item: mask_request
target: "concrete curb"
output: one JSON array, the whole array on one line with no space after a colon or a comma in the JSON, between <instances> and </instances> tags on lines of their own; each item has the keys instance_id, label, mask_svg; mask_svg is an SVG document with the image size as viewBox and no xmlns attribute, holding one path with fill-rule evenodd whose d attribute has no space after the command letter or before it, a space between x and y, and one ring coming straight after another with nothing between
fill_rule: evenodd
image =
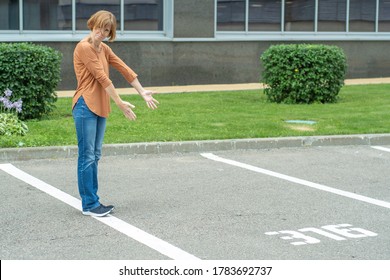
<instances>
[{"instance_id":1,"label":"concrete curb","mask_svg":"<svg viewBox=\"0 0 390 280\"><path fill-rule=\"evenodd\" d=\"M191 141L175 142L153 142L120 144L108 144L103 146L103 156L131 155L160 154L178 153L205 152L235 150L268 149L303 147L335 146L358 145L390 145L390 134L366 134L364 135L349 135L327 136L313 136L293 137L271 138L240 139L222 140ZM21 148L8 148L0 149L0 163L5 162L21 160L45 159L73 158L77 157L77 146L55 146L53 147Z\"/></svg>"}]
</instances>

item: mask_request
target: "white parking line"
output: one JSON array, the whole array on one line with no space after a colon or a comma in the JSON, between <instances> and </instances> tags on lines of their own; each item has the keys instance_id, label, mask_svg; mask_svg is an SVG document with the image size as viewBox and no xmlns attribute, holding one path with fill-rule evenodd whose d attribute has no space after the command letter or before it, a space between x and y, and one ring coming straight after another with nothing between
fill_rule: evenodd
<instances>
[{"instance_id":1,"label":"white parking line","mask_svg":"<svg viewBox=\"0 0 390 280\"><path fill-rule=\"evenodd\" d=\"M383 151L390 152L390 149L388 148L383 147L379 146L371 146L372 148Z\"/></svg>"},{"instance_id":2,"label":"white parking line","mask_svg":"<svg viewBox=\"0 0 390 280\"><path fill-rule=\"evenodd\" d=\"M106 215L108 216L100 218L94 217L94 218L99 221L128 236L129 237L145 245L174 260L198 260L200 259L158 238L111 215ZM40 190L65 203L81 211L81 201L70 195L36 178L30 175L10 164L0 164L0 169L12 176Z\"/></svg>"},{"instance_id":3,"label":"white parking line","mask_svg":"<svg viewBox=\"0 0 390 280\"><path fill-rule=\"evenodd\" d=\"M320 190L336 194L342 196L365 202L390 209L390 202L383 201L357 194L341 190L312 182L297 178L272 171L257 167L251 165L228 159L223 158L215 155L211 153L201 153L202 156L211 160L235 166L249 170L267 175L288 181Z\"/></svg>"}]
</instances>

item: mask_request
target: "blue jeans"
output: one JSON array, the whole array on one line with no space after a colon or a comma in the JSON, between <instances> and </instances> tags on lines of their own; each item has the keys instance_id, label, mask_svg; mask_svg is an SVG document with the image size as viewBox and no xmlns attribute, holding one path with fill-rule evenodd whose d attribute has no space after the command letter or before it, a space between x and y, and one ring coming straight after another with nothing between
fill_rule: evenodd
<instances>
[{"instance_id":1,"label":"blue jeans","mask_svg":"<svg viewBox=\"0 0 390 280\"><path fill-rule=\"evenodd\" d=\"M75 124L78 143L78 164L77 168L78 182L78 187L82 202L82 207L83 211L88 211L97 207L100 205L98 193L98 162L101 157L101 153L106 124L106 118L101 117L92 112L87 106L82 96L80 97L73 110L73 116Z\"/></svg>"}]
</instances>

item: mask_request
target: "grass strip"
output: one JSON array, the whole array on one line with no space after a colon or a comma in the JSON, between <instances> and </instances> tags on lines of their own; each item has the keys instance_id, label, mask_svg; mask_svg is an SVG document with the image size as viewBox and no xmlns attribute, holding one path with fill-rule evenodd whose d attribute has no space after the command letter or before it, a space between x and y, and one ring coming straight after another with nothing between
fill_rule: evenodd
<instances>
[{"instance_id":1,"label":"grass strip","mask_svg":"<svg viewBox=\"0 0 390 280\"><path fill-rule=\"evenodd\" d=\"M159 109L153 111L149 110L141 98L135 95L122 96L122 98L136 105L135 111L138 118L133 122L128 121L113 103L112 112L107 122L107 127L104 144L119 143L154 142L224 139L255 138L322 135L363 134L390 133L390 84L366 85L344 86L340 92L338 102L333 104L313 104L307 105L277 104L268 102L263 92L258 90L190 93L180 94L163 94L154 96L160 103ZM41 120L31 120L27 122L29 130L26 136L0 136L0 147L27 147L77 145L74 125L71 110L71 98L59 98L56 104L57 107L53 113ZM315 125L309 122L287 123L288 120L314 121Z\"/></svg>"}]
</instances>

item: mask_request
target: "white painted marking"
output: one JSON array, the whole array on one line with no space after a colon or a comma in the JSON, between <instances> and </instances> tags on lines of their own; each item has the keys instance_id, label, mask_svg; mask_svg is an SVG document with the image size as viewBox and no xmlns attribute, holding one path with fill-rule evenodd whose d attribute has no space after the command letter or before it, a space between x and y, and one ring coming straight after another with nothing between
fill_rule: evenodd
<instances>
[{"instance_id":1,"label":"white painted marking","mask_svg":"<svg viewBox=\"0 0 390 280\"><path fill-rule=\"evenodd\" d=\"M322 228L343 236L347 238L360 238L369 236L373 237L378 235L375 233L364 229L358 228L347 228L353 226L349 224L340 224L338 225L331 225L323 226Z\"/></svg>"},{"instance_id":2,"label":"white painted marking","mask_svg":"<svg viewBox=\"0 0 390 280\"><path fill-rule=\"evenodd\" d=\"M313 232L318 234L329 238L337 241L347 240L344 238L339 236L325 231L317 228L309 227L311 228L303 228L298 230L301 232Z\"/></svg>"},{"instance_id":3,"label":"white painted marking","mask_svg":"<svg viewBox=\"0 0 390 280\"><path fill-rule=\"evenodd\" d=\"M67 204L81 211L81 201L78 199L40 180L28 174L17 168L11 164L0 164L0 169L18 179L34 187Z\"/></svg>"},{"instance_id":4,"label":"white painted marking","mask_svg":"<svg viewBox=\"0 0 390 280\"><path fill-rule=\"evenodd\" d=\"M372 148L383 151L388 152L390 152L390 149L388 148L383 147L379 146L371 146Z\"/></svg>"},{"instance_id":5,"label":"white painted marking","mask_svg":"<svg viewBox=\"0 0 390 280\"><path fill-rule=\"evenodd\" d=\"M92 217L135 240L145 245L174 260L198 260L200 259L154 236L119 219L108 214L106 217ZM81 201L78 199L44 182L30 175L10 164L0 164L0 169L12 176L40 190L65 203L81 211Z\"/></svg>"},{"instance_id":6,"label":"white painted marking","mask_svg":"<svg viewBox=\"0 0 390 280\"><path fill-rule=\"evenodd\" d=\"M290 242L291 245L299 246L309 244L316 244L322 242L318 239L301 233L304 232L310 232L315 233L328 238L338 241L343 241L349 239L370 237L374 237L378 235L378 234L368 230L360 228L353 227L349 224L339 224L337 225L330 225L322 226L321 229L312 227L299 229L297 231L291 230L284 230L276 232L265 232L265 234L271 236L280 234L284 234L278 237L283 240L302 240L298 241ZM323 229L325 229L334 233L329 233Z\"/></svg>"},{"instance_id":7,"label":"white painted marking","mask_svg":"<svg viewBox=\"0 0 390 280\"><path fill-rule=\"evenodd\" d=\"M228 159L223 158L215 155L211 153L200 153L203 157L219 162L242 168L274 177L295 183L316 189L324 191L342 196L353 199L365 202L390 209L390 202L380 200L349 192L326 186L301 179L279 173L257 167L251 165Z\"/></svg>"},{"instance_id":8,"label":"white painted marking","mask_svg":"<svg viewBox=\"0 0 390 280\"><path fill-rule=\"evenodd\" d=\"M305 245L309 243L301 242L297 241L299 242L293 242L290 244L297 246L301 245Z\"/></svg>"},{"instance_id":9,"label":"white painted marking","mask_svg":"<svg viewBox=\"0 0 390 280\"><path fill-rule=\"evenodd\" d=\"M264 234L269 235L276 235L280 233L273 231L275 232L267 232Z\"/></svg>"}]
</instances>

